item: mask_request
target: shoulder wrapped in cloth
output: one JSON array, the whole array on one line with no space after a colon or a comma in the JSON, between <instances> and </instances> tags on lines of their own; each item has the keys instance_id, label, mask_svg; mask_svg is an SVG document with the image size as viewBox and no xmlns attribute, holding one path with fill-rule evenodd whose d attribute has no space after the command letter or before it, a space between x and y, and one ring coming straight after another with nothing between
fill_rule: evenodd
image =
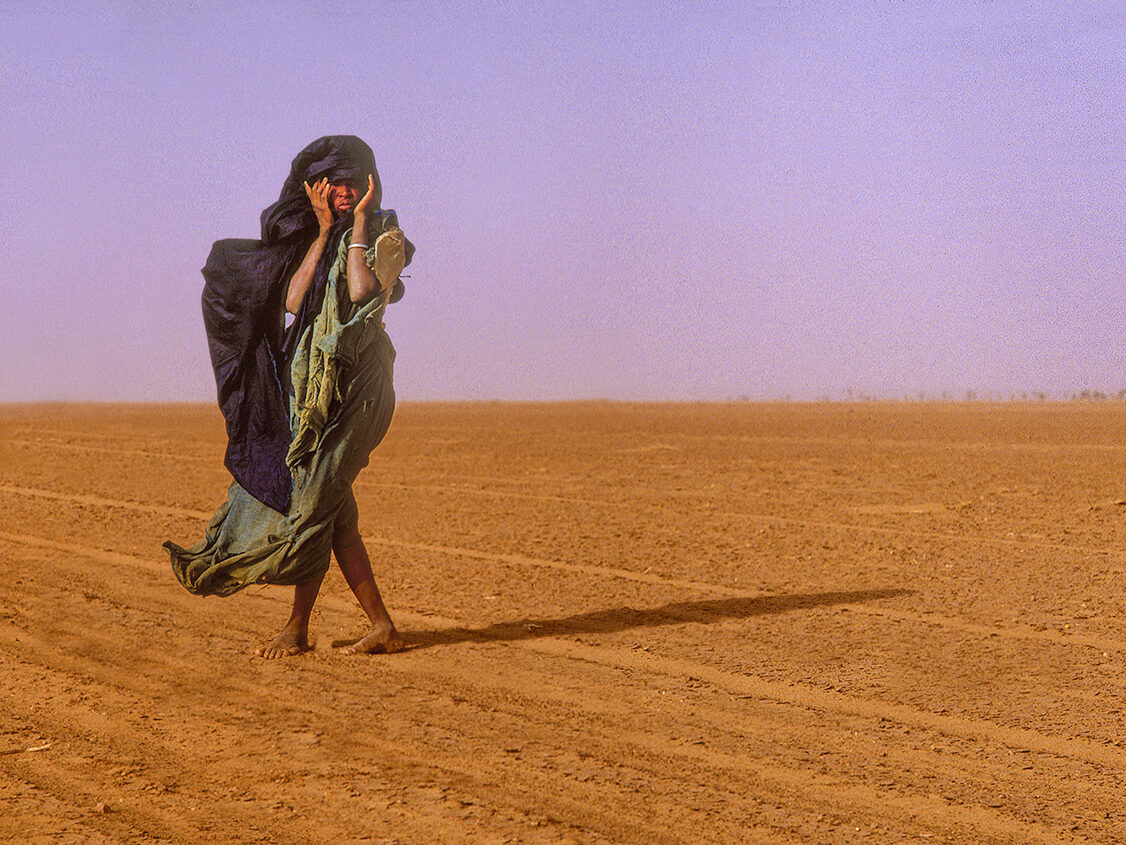
<instances>
[{"instance_id":1,"label":"shoulder wrapped in cloth","mask_svg":"<svg viewBox=\"0 0 1126 845\"><path fill-rule=\"evenodd\" d=\"M333 535L340 520L355 519L351 486L389 426L395 402L392 384L393 348L380 323L388 291L359 306L350 301L346 276L348 247L342 242L334 253L321 306L296 341L290 373L294 393L289 423L294 433L287 460L293 480L290 508L283 514L251 495L236 479L230 486L227 499L209 522L204 540L188 549L166 542L175 574L185 588L199 595L228 595L254 583L297 584L324 574L329 567ZM390 262L396 277L404 259L398 228L392 228L366 250L365 259L378 276L381 260Z\"/></svg>"},{"instance_id":2,"label":"shoulder wrapped in cloth","mask_svg":"<svg viewBox=\"0 0 1126 845\"><path fill-rule=\"evenodd\" d=\"M372 208L380 206L381 190L372 150L355 136L326 136L310 144L295 158L278 200L261 213L261 240L229 239L215 242L203 271L205 281L202 304L209 349L228 437L225 464L237 482L255 498L283 514L289 509L292 479L285 460L290 446L288 402L290 360L301 336L321 308L329 272L343 234L351 225L351 215L343 215L334 222L326 249L316 269L313 282L292 325L286 330L284 306L287 284L318 232L318 223L302 184L322 178L360 180L372 173L376 192ZM369 232L374 235L398 225L392 211L380 211L369 216ZM390 298L393 303L402 297L402 283L398 281ZM406 243L407 262L414 248Z\"/></svg>"}]
</instances>

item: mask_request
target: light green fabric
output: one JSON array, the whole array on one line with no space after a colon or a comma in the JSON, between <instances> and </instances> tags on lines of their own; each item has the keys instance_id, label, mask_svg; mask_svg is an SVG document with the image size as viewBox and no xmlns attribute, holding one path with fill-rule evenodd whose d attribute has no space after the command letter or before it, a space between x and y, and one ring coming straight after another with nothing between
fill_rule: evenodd
<instances>
[{"instance_id":1,"label":"light green fabric","mask_svg":"<svg viewBox=\"0 0 1126 845\"><path fill-rule=\"evenodd\" d=\"M163 545L170 552L174 573L186 589L199 595L229 595L254 583L293 585L324 574L329 566L336 517L347 514L351 485L388 429L395 404L391 373L395 352L380 322L388 292L359 307L349 301L346 275L348 233L344 236L328 278L322 309L302 336L290 368L294 394L291 406L292 445L287 460L293 479L290 511L283 515L255 499L236 482L232 482L227 497L208 524L204 540L187 550L169 541ZM364 254L370 267L375 263L375 247Z\"/></svg>"}]
</instances>

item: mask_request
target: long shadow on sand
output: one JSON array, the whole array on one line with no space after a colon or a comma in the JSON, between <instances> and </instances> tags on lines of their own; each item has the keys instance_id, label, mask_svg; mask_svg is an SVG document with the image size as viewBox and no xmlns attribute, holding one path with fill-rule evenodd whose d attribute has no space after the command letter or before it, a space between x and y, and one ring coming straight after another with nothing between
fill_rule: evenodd
<instances>
[{"instance_id":1,"label":"long shadow on sand","mask_svg":"<svg viewBox=\"0 0 1126 845\"><path fill-rule=\"evenodd\" d=\"M678 602L650 609L637 609L624 607L593 611L557 619L527 619L498 623L482 628L456 628L437 631L404 631L404 637L412 649L468 642L490 642L513 641L565 635L614 633L631 629L688 623L711 624L725 620L785 613L826 606L858 603L912 594L914 590L900 589L846 591Z\"/></svg>"}]
</instances>

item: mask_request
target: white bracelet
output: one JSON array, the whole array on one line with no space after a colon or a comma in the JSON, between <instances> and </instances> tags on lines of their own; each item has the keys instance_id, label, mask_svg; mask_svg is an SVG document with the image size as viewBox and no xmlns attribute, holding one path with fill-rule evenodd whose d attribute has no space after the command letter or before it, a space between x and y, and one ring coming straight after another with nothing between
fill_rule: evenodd
<instances>
[{"instance_id":1,"label":"white bracelet","mask_svg":"<svg viewBox=\"0 0 1126 845\"><path fill-rule=\"evenodd\" d=\"M348 249L359 248L366 250L370 248L369 245L361 243L353 243L349 245Z\"/></svg>"}]
</instances>

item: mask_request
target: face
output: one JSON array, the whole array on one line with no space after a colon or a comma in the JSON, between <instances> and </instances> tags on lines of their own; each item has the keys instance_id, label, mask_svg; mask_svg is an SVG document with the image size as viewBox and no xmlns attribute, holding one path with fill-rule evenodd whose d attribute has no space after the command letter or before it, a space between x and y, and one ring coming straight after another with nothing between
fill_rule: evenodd
<instances>
[{"instance_id":1,"label":"face","mask_svg":"<svg viewBox=\"0 0 1126 845\"><path fill-rule=\"evenodd\" d=\"M361 195L359 183L351 180L339 180L329 183L329 193L328 198L329 206L335 217L351 212L355 207Z\"/></svg>"}]
</instances>

